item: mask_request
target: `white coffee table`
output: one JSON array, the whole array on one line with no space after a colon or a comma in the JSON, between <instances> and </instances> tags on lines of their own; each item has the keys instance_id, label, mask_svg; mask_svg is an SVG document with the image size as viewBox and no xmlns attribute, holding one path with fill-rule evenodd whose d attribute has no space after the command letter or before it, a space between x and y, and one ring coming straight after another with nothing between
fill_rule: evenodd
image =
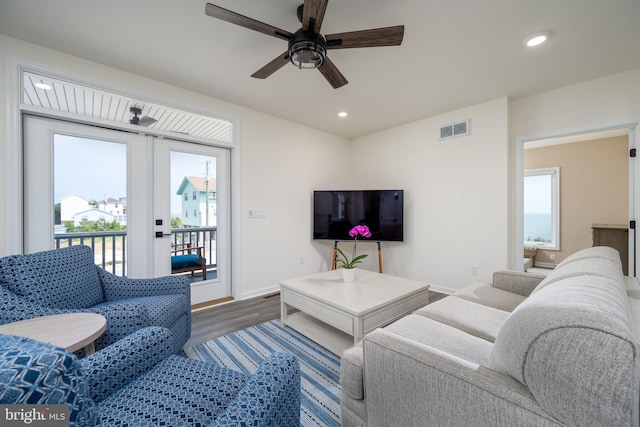
<instances>
[{"instance_id":1,"label":"white coffee table","mask_svg":"<svg viewBox=\"0 0 640 427\"><path fill-rule=\"evenodd\" d=\"M281 294L281 322L294 329L338 355L361 340L366 333L383 326L427 304L429 284L422 282L359 269L356 273L356 280L352 283L343 283L342 272L338 269L280 282ZM290 307L300 310L290 314Z\"/></svg>"},{"instance_id":2,"label":"white coffee table","mask_svg":"<svg viewBox=\"0 0 640 427\"><path fill-rule=\"evenodd\" d=\"M93 313L66 313L62 314L37 317L21 321L0 325L0 333L8 335L24 336L35 340L49 343L66 349L71 352L84 348L86 356L95 352L94 341L106 330L106 320L104 316Z\"/></svg>"}]
</instances>

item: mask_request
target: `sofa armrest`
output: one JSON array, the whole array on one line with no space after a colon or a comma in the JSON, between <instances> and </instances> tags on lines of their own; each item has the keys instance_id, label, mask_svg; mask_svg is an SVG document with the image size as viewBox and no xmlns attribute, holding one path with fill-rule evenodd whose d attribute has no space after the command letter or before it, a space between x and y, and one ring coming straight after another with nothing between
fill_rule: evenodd
<instances>
[{"instance_id":1,"label":"sofa armrest","mask_svg":"<svg viewBox=\"0 0 640 427\"><path fill-rule=\"evenodd\" d=\"M544 412L526 388L514 379L482 366L477 365L433 347L417 342L382 329L377 329L364 338L365 397L368 425L372 427L394 425L449 425L500 426L521 425L556 426L560 424Z\"/></svg>"},{"instance_id":2,"label":"sofa armrest","mask_svg":"<svg viewBox=\"0 0 640 427\"><path fill-rule=\"evenodd\" d=\"M155 278L143 279L132 279L118 276L100 269L99 270L101 279L104 286L106 301L114 301L123 299L161 295L182 294L190 296L190 282L186 277L176 276L167 276Z\"/></svg>"},{"instance_id":3,"label":"sofa armrest","mask_svg":"<svg viewBox=\"0 0 640 427\"><path fill-rule=\"evenodd\" d=\"M529 296L531 293L546 276L513 271L498 271L493 273L493 281L492 286L510 292L525 296Z\"/></svg>"},{"instance_id":4,"label":"sofa armrest","mask_svg":"<svg viewBox=\"0 0 640 427\"><path fill-rule=\"evenodd\" d=\"M215 427L222 426L236 426L241 425L258 426L300 427L300 402L301 396L299 362L294 356L284 353L273 353L265 360L231 403L211 425Z\"/></svg>"},{"instance_id":5,"label":"sofa armrest","mask_svg":"<svg viewBox=\"0 0 640 427\"><path fill-rule=\"evenodd\" d=\"M159 327L147 327L136 332L97 352L85 358L80 360L82 368L89 383L90 392L94 401L99 402L113 392L149 370L161 361L173 354L171 333L168 329Z\"/></svg>"}]
</instances>

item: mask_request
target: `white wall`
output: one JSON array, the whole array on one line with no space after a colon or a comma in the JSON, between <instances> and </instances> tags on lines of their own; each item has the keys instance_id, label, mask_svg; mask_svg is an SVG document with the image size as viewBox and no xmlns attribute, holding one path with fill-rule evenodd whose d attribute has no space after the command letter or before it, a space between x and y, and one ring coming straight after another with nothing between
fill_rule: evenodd
<instances>
[{"instance_id":1,"label":"white wall","mask_svg":"<svg viewBox=\"0 0 640 427\"><path fill-rule=\"evenodd\" d=\"M258 290L275 285L281 280L328 269L332 248L313 242L311 238L312 204L312 190L321 187L341 187L346 180L346 153L349 146L340 138L331 136L325 133L256 113L252 118L251 126L242 125L242 145L241 211L242 219L241 240L243 244L240 260L243 277L243 291ZM248 209L264 209L267 213L266 218L248 218Z\"/></svg>"},{"instance_id":2,"label":"white wall","mask_svg":"<svg viewBox=\"0 0 640 427\"><path fill-rule=\"evenodd\" d=\"M579 130L610 126L629 121L638 121L640 117L640 68L625 72L577 84L554 90L512 100L511 104L510 121L512 145L516 138L558 133L569 133Z\"/></svg>"},{"instance_id":3,"label":"white wall","mask_svg":"<svg viewBox=\"0 0 640 427\"><path fill-rule=\"evenodd\" d=\"M452 290L458 289L476 280L490 279L493 271L506 268L508 256L507 249L508 188L507 183L508 159L508 99L503 98L469 107L383 131L353 140L351 146L351 183L354 187L373 188L405 188L405 243L383 243L385 272L396 275L430 282L435 289ZM466 119L471 119L471 135L438 141L438 126ZM477 267L478 276L471 275L472 265Z\"/></svg>"},{"instance_id":4,"label":"white wall","mask_svg":"<svg viewBox=\"0 0 640 427\"><path fill-rule=\"evenodd\" d=\"M4 227L0 235L0 257L9 254L11 246L6 231L12 220L6 194L14 183L9 182L7 112L8 86L8 57L12 56L67 72L107 86L115 87L179 106L186 105L202 110L219 112L239 118L240 174L240 211L233 226L240 236L233 249L239 256L238 277L233 277L237 297L243 297L277 288L278 281L288 277L320 271L320 266L328 262L331 253L320 250L311 242L311 192L317 185L338 186L345 180L346 156L348 140L232 104L105 66L0 35L0 95L2 110L0 117L0 188L2 192L0 211L0 224ZM247 213L248 208L265 208L268 212L267 219L249 219Z\"/></svg>"}]
</instances>

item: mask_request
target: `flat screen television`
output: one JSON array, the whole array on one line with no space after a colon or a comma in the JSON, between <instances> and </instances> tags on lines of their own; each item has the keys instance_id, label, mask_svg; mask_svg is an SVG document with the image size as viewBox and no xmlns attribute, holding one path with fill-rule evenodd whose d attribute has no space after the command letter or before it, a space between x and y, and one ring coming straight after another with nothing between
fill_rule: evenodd
<instances>
[{"instance_id":1,"label":"flat screen television","mask_svg":"<svg viewBox=\"0 0 640 427\"><path fill-rule=\"evenodd\" d=\"M403 241L403 215L404 211L403 190L358 190L330 191L313 191L313 239L342 240L352 240L348 233L355 225L367 225L372 235L368 240L381 241ZM359 235L357 239L364 239Z\"/></svg>"}]
</instances>

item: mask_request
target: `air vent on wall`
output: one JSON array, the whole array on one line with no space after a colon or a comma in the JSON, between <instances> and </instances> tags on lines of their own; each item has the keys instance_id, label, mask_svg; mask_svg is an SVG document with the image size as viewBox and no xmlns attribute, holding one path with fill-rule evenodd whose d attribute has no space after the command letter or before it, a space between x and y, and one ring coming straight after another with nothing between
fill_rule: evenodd
<instances>
[{"instance_id":1,"label":"air vent on wall","mask_svg":"<svg viewBox=\"0 0 640 427\"><path fill-rule=\"evenodd\" d=\"M470 133L470 129L469 124L470 120L463 121L441 126L439 129L439 139L441 140L459 136L467 135Z\"/></svg>"}]
</instances>

